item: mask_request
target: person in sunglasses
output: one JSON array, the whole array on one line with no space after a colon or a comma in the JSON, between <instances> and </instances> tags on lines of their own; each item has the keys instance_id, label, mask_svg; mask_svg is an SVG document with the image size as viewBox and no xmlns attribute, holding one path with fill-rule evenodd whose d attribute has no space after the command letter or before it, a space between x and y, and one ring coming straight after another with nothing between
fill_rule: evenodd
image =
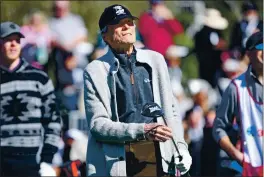
<instances>
[{"instance_id":1,"label":"person in sunglasses","mask_svg":"<svg viewBox=\"0 0 264 177\"><path fill-rule=\"evenodd\" d=\"M215 139L219 144L221 148L225 152L219 152L223 154L225 153L232 159L238 162L243 167L242 176L263 176L263 138L264 134L263 127L263 33L259 31L250 36L246 43L246 54L250 60L250 64L246 72L231 81L223 96L222 101L218 109L213 129L213 134ZM231 176L230 174L226 174L224 169L220 175ZM236 133L233 132L237 129ZM236 120L236 123L233 121Z\"/></svg>"}]
</instances>

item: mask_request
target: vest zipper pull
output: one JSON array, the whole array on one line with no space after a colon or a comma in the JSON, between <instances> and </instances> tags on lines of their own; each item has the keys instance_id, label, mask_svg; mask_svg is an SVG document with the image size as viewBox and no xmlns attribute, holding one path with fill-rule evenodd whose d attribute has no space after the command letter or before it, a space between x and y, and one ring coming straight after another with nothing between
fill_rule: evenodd
<instances>
[{"instance_id":1,"label":"vest zipper pull","mask_svg":"<svg viewBox=\"0 0 264 177\"><path fill-rule=\"evenodd\" d=\"M132 71L130 75L131 84L134 85L134 75Z\"/></svg>"}]
</instances>

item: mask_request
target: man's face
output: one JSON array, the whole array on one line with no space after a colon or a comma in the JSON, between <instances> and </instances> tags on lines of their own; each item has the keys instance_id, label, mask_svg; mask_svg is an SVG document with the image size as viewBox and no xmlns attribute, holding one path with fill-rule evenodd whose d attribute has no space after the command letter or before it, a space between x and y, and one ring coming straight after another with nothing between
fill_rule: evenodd
<instances>
[{"instance_id":1,"label":"man's face","mask_svg":"<svg viewBox=\"0 0 264 177\"><path fill-rule=\"evenodd\" d=\"M71 2L67 1L55 1L54 7L53 8L55 16L58 18L62 17L69 12L69 3Z\"/></svg>"},{"instance_id":2,"label":"man's face","mask_svg":"<svg viewBox=\"0 0 264 177\"><path fill-rule=\"evenodd\" d=\"M258 12L255 10L250 10L246 11L243 15L244 15L244 19L247 21L257 20L258 18Z\"/></svg>"},{"instance_id":3,"label":"man's face","mask_svg":"<svg viewBox=\"0 0 264 177\"><path fill-rule=\"evenodd\" d=\"M41 25L43 22L43 18L40 13L36 13L34 14L33 15L31 20L31 24L36 25Z\"/></svg>"},{"instance_id":4,"label":"man's face","mask_svg":"<svg viewBox=\"0 0 264 177\"><path fill-rule=\"evenodd\" d=\"M135 43L136 40L135 27L133 19L129 18L124 18L126 19L122 19L118 24L114 25L109 25L108 28L107 32L104 35L104 40L111 46L115 46L125 44L131 44Z\"/></svg>"},{"instance_id":5,"label":"man's face","mask_svg":"<svg viewBox=\"0 0 264 177\"><path fill-rule=\"evenodd\" d=\"M2 39L1 38L0 44L1 52L3 55L4 59L9 60L14 60L18 59L21 51L20 38L21 37L17 34L11 34L11 35L6 37Z\"/></svg>"}]
</instances>

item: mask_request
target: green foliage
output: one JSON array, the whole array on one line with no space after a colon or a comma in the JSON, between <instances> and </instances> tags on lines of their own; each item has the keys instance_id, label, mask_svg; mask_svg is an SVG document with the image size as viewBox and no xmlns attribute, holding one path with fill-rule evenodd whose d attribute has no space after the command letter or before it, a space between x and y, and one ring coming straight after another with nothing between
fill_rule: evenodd
<instances>
[{"instance_id":1,"label":"green foliage","mask_svg":"<svg viewBox=\"0 0 264 177\"><path fill-rule=\"evenodd\" d=\"M186 34L184 33L185 34L180 34L175 36L173 39L175 43L176 44L182 46L189 47L187 48L193 49L194 45L194 43L193 39Z\"/></svg>"},{"instance_id":2,"label":"green foliage","mask_svg":"<svg viewBox=\"0 0 264 177\"><path fill-rule=\"evenodd\" d=\"M130 9L132 13L136 16L140 16L142 12L148 9L148 1L71 1L71 8L72 12L78 14L82 16L89 32L89 39L91 42L95 42L96 38L97 31L99 30L98 23L99 18L105 7L114 4L122 4ZM51 16L52 14L51 12L53 1L32 1L34 0L28 1L5 1L5 0L1 2L1 21L12 21L20 25L24 24L23 23L23 17L32 9L38 9L43 11L46 15Z\"/></svg>"},{"instance_id":3,"label":"green foliage","mask_svg":"<svg viewBox=\"0 0 264 177\"><path fill-rule=\"evenodd\" d=\"M182 58L181 64L181 68L183 73L181 74L183 74L182 81L183 85L186 84L189 79L194 78L198 78L198 62L195 54L193 53L190 54L190 55L184 58Z\"/></svg>"}]
</instances>

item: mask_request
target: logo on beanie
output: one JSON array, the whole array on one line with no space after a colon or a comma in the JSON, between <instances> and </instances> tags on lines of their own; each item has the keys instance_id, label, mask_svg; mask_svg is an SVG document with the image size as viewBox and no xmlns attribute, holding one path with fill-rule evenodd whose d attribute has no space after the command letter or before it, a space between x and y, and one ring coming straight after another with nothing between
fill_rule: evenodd
<instances>
[{"instance_id":1,"label":"logo on beanie","mask_svg":"<svg viewBox=\"0 0 264 177\"><path fill-rule=\"evenodd\" d=\"M122 6L114 6L116 7L112 7L116 10L116 14L118 15L125 14L124 9L123 10Z\"/></svg>"}]
</instances>

